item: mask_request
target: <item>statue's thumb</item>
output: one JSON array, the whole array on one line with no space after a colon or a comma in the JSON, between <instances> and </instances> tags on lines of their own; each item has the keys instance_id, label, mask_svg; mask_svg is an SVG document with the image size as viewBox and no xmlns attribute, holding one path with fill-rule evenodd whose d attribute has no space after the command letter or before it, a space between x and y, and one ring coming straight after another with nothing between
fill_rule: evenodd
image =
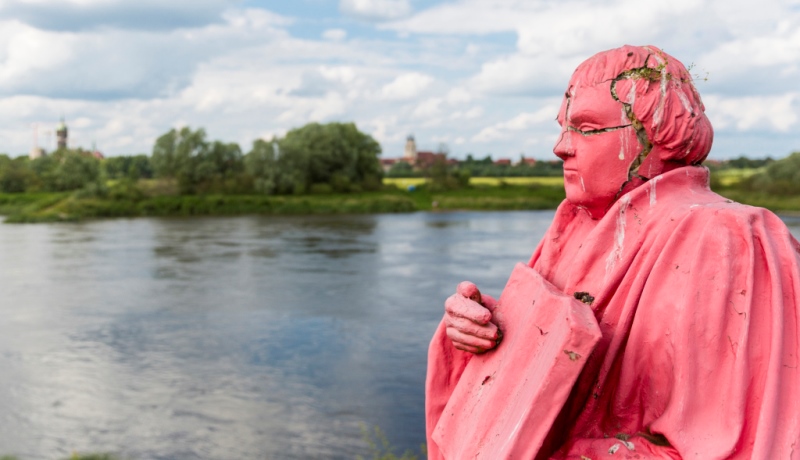
<instances>
[{"instance_id":1,"label":"statue's thumb","mask_svg":"<svg viewBox=\"0 0 800 460\"><path fill-rule=\"evenodd\" d=\"M464 281L459 283L457 287L457 293L460 295L480 304L482 304L482 299L481 294L476 285L468 281Z\"/></svg>"}]
</instances>

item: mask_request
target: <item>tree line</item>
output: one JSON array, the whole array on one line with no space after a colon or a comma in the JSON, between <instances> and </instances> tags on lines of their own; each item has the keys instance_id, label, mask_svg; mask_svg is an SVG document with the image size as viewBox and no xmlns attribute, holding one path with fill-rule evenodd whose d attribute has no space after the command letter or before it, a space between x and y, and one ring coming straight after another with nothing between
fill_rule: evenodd
<instances>
[{"instance_id":1,"label":"tree line","mask_svg":"<svg viewBox=\"0 0 800 460\"><path fill-rule=\"evenodd\" d=\"M358 130L354 123L312 123L290 131L283 137L270 140L256 139L246 154L238 144L207 140L205 129L175 128L157 138L150 155L142 154L98 159L89 151L78 149L60 149L47 156L31 160L24 156L15 158L0 154L0 193L77 191L89 195L106 196L121 193L128 196L142 193L142 179L154 179L155 187L151 194L167 193L186 194L220 193L229 194L289 194L374 191L382 187L383 172L379 160L381 147L372 137ZM533 165L520 162L514 165L494 163L490 155L478 160L470 154L465 160L453 164L441 159L421 171L403 162L396 163L386 176L393 177L428 177L432 189L453 189L467 186L471 177L562 176L561 161L538 161ZM800 151L780 160L737 158L720 162L707 162L712 170L731 168L761 168L760 172L743 180L737 187L747 191L785 195L800 194Z\"/></svg>"},{"instance_id":2,"label":"tree line","mask_svg":"<svg viewBox=\"0 0 800 460\"><path fill-rule=\"evenodd\" d=\"M299 194L309 192L354 192L380 189L383 174L378 157L381 152L380 145L370 136L359 131L354 123L312 123L290 131L283 137L268 141L260 139L254 141L249 152L244 153L238 144L207 140L205 129L173 129L156 139L151 155L118 156L100 160L94 157L91 152L80 149L60 149L47 156L31 160L26 157L11 158L7 155L0 155L0 192L10 193L27 192L52 192L83 190L89 193L104 194L108 180L131 185L142 179L167 179L177 185L177 192L182 194L223 193Z\"/></svg>"},{"instance_id":3,"label":"tree line","mask_svg":"<svg viewBox=\"0 0 800 460\"><path fill-rule=\"evenodd\" d=\"M497 164L490 155L477 160L472 154L468 154L465 160L459 161L457 165L452 165L451 169L457 170L459 176L476 177L558 177L563 176L562 161L557 159L549 161L544 160L536 161L533 165L521 161L515 164ZM430 177L430 171L418 169L403 161L394 164L387 173L387 177Z\"/></svg>"}]
</instances>

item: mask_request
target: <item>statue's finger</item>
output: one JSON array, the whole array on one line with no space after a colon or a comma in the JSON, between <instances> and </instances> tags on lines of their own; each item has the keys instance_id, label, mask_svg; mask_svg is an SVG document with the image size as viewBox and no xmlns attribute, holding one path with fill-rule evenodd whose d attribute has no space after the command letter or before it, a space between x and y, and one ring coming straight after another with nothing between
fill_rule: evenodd
<instances>
[{"instance_id":1,"label":"statue's finger","mask_svg":"<svg viewBox=\"0 0 800 460\"><path fill-rule=\"evenodd\" d=\"M486 350L481 348L471 346L455 342L453 342L453 346L457 349L463 351L475 354L481 354L486 352Z\"/></svg>"},{"instance_id":2,"label":"statue's finger","mask_svg":"<svg viewBox=\"0 0 800 460\"><path fill-rule=\"evenodd\" d=\"M446 326L454 328L465 334L474 336L490 340L498 340L498 329L496 325L491 322L481 325L467 319L451 315L446 315L445 318Z\"/></svg>"},{"instance_id":3,"label":"statue's finger","mask_svg":"<svg viewBox=\"0 0 800 460\"><path fill-rule=\"evenodd\" d=\"M495 343L494 341L466 334L465 334L453 327L447 327L446 331L448 338L455 344L457 343L487 350L491 349L495 347Z\"/></svg>"},{"instance_id":4,"label":"statue's finger","mask_svg":"<svg viewBox=\"0 0 800 460\"><path fill-rule=\"evenodd\" d=\"M489 322L491 318L491 312L480 304L468 299L458 294L454 294L445 301L445 309L448 314L458 317L465 318L479 324L485 324Z\"/></svg>"}]
</instances>

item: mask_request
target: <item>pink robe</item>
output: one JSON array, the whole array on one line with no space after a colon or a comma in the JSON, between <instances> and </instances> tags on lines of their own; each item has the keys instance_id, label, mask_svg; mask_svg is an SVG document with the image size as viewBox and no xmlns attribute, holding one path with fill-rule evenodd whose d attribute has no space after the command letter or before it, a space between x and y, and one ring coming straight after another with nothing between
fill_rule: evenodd
<instances>
[{"instance_id":1,"label":"pink robe","mask_svg":"<svg viewBox=\"0 0 800 460\"><path fill-rule=\"evenodd\" d=\"M528 264L566 295L582 290L595 297L592 307L603 336L589 358L537 458L588 460L632 458L703 459L800 459L800 345L798 341L800 298L800 246L780 219L768 211L735 203L709 191L707 169L688 165L658 176L621 197L599 221L565 201ZM429 459L443 458L430 436L471 355L454 349L440 324L430 345L426 391L426 410ZM489 353L502 353L502 345Z\"/></svg>"}]
</instances>

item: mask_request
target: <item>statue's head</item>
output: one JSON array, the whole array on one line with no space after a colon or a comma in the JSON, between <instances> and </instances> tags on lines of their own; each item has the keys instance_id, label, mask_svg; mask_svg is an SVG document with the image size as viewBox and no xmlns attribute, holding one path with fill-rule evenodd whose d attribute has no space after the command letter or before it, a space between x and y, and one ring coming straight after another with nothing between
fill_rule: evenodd
<instances>
[{"instance_id":1,"label":"statue's head","mask_svg":"<svg viewBox=\"0 0 800 460\"><path fill-rule=\"evenodd\" d=\"M602 216L615 200L625 191L655 176L681 166L700 164L709 153L713 138L713 128L704 113L704 106L687 70L681 62L653 46L626 46L599 53L580 64L571 78L557 119L563 130L553 151L564 160L564 174L567 199L576 205L586 208L594 218Z\"/></svg>"}]
</instances>

